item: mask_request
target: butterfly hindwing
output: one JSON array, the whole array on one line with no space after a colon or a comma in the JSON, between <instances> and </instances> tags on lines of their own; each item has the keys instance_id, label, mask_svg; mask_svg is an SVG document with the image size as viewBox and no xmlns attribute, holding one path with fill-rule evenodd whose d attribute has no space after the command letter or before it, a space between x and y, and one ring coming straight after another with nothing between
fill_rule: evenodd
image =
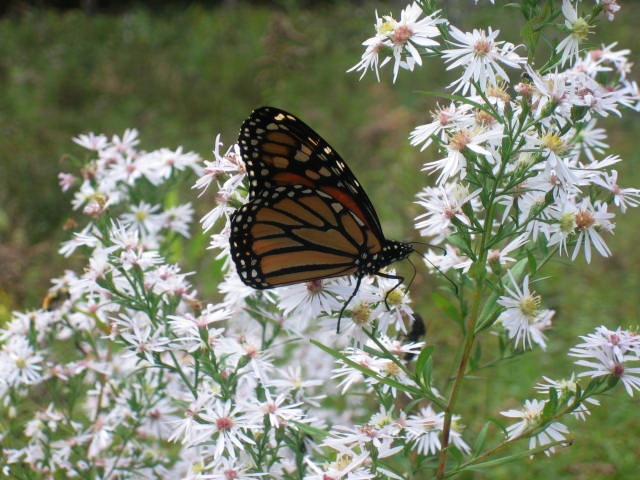
<instances>
[{"instance_id":1,"label":"butterfly hindwing","mask_svg":"<svg viewBox=\"0 0 640 480\"><path fill-rule=\"evenodd\" d=\"M368 251L380 252L382 248L380 241L355 214L324 192L302 185L278 186L264 189L233 215L230 241L232 254L242 281L256 288L264 288L356 273L362 268L362 262L368 258Z\"/></svg>"}]
</instances>

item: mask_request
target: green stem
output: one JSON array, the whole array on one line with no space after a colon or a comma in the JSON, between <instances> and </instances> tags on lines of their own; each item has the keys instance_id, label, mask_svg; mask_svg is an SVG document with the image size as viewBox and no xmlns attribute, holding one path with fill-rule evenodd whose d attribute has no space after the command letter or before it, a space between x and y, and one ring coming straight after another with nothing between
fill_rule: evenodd
<instances>
[{"instance_id":1,"label":"green stem","mask_svg":"<svg viewBox=\"0 0 640 480\"><path fill-rule=\"evenodd\" d=\"M453 413L461 387L475 339L475 325L479 310L482 286L478 284L475 295L473 306L467 318L465 333L465 339L460 360L451 390L447 404L445 408L440 455L438 460L437 479L443 479L446 475L446 469L447 449L449 445L450 435Z\"/></svg>"},{"instance_id":2,"label":"green stem","mask_svg":"<svg viewBox=\"0 0 640 480\"><path fill-rule=\"evenodd\" d=\"M503 160L491 189L485 218L483 231L480 239L476 264L476 285L472 307L465 321L464 341L460 358L444 413L441 447L438 462L437 479L443 479L446 475L446 468L447 452L449 445L453 414L460 392L476 337L476 327L480 313L485 283L486 266L490 242L493 229L493 220L496 210L496 201L498 187L504 174L506 166L513 153L513 145L507 143L503 147L501 154ZM508 127L508 122L504 124Z\"/></svg>"}]
</instances>

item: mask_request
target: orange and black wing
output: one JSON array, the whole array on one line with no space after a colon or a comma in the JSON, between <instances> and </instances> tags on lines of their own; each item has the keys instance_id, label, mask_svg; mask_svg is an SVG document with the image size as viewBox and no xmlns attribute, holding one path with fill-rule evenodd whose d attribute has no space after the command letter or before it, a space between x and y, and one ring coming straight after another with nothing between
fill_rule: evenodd
<instances>
[{"instance_id":1,"label":"orange and black wing","mask_svg":"<svg viewBox=\"0 0 640 480\"><path fill-rule=\"evenodd\" d=\"M349 300L353 298L363 277L368 274L381 274L380 269L410 254L413 248L407 243L389 241L384 238L378 217L368 197L353 174L335 150L314 131L295 116L273 107L263 107L254 111L242 125L238 141L249 179L249 201L235 212L231 219L230 245L232 257L242 280L252 287L261 289L325 278L354 274L359 281Z\"/></svg>"},{"instance_id":2,"label":"orange and black wing","mask_svg":"<svg viewBox=\"0 0 640 480\"><path fill-rule=\"evenodd\" d=\"M253 111L242 125L238 140L242 157L246 165L250 187L250 200L259 196L262 191L281 186L300 185L324 192L356 215L367 228L382 241L383 235L377 214L364 190L349 168L336 151L315 131L294 115L273 107L262 107Z\"/></svg>"},{"instance_id":3,"label":"orange and black wing","mask_svg":"<svg viewBox=\"0 0 640 480\"><path fill-rule=\"evenodd\" d=\"M381 241L356 214L326 192L303 185L289 185L271 186L258 191L256 196L235 212L232 218L230 239L231 253L239 274L244 283L259 289L357 273L362 270L362 262L369 258L368 252L380 252L382 248Z\"/></svg>"}]
</instances>

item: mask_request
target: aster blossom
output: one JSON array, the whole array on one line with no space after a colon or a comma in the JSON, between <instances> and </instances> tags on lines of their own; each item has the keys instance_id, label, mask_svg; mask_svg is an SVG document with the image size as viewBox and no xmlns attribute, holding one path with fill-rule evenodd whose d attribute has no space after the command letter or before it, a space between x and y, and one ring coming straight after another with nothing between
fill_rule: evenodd
<instances>
[{"instance_id":1,"label":"aster blossom","mask_svg":"<svg viewBox=\"0 0 640 480\"><path fill-rule=\"evenodd\" d=\"M368 69L374 70L379 81L379 74L378 69L393 59L393 79L395 83L400 68L412 71L415 65L422 65L422 55L429 52L440 44L434 38L440 36L438 25L444 23L444 20L438 17L437 12L420 19L423 13L423 9L416 1L401 11L400 20L395 20L390 14L379 18L376 12L376 35L362 43L367 47L360 62L347 71L362 71L361 79ZM391 50L391 56L387 56L380 63L379 54Z\"/></svg>"},{"instance_id":2,"label":"aster blossom","mask_svg":"<svg viewBox=\"0 0 640 480\"><path fill-rule=\"evenodd\" d=\"M453 48L443 50L443 59L448 64L447 69L463 68L464 72L459 79L451 83L448 87L454 87L454 92L460 92L464 95L475 92L475 83L483 92L487 87L497 85L500 80L505 80L509 78L502 65L517 69L526 61L516 53L516 46L507 42L496 40L500 32L489 27L487 32L475 29L471 32L465 32L452 25L449 30L451 37L450 44Z\"/></svg>"},{"instance_id":3,"label":"aster blossom","mask_svg":"<svg viewBox=\"0 0 640 480\"><path fill-rule=\"evenodd\" d=\"M517 438L529 431L541 426L543 429L529 439L529 449L533 449L538 446L543 447L549 444L563 442L569 432L568 428L562 423L553 421L545 425L540 425L542 415L546 401L535 400L525 400L524 407L520 410L512 409L500 412L504 416L521 420L507 427L507 437L512 440ZM545 455L552 455L555 451L555 445L544 449Z\"/></svg>"},{"instance_id":4,"label":"aster blossom","mask_svg":"<svg viewBox=\"0 0 640 480\"><path fill-rule=\"evenodd\" d=\"M585 19L578 16L577 5L572 4L571 0L563 0L562 9L563 16L565 17L565 28L571 33L556 46L556 51L562 54L560 61L563 65L578 56L580 43L585 40L589 32L590 27Z\"/></svg>"},{"instance_id":5,"label":"aster blossom","mask_svg":"<svg viewBox=\"0 0 640 480\"><path fill-rule=\"evenodd\" d=\"M531 292L529 286L529 277L525 275L521 288L517 283L510 270L509 277L512 284L511 288L505 286L506 295L499 298L497 302L506 308L500 316L500 321L508 333L509 338L513 339L516 349L521 345L526 348L530 347L534 343L545 349L546 345L545 335L541 332L551 325L551 319L554 313L553 311L540 308L540 297Z\"/></svg>"}]
</instances>

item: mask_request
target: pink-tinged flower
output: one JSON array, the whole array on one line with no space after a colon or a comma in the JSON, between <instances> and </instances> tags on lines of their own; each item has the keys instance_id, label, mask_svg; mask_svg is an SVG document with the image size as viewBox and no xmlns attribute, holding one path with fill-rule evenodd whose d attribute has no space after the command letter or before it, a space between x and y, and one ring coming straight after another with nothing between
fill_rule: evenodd
<instances>
[{"instance_id":1,"label":"pink-tinged flower","mask_svg":"<svg viewBox=\"0 0 640 480\"><path fill-rule=\"evenodd\" d=\"M454 48L443 50L443 57L448 64L447 70L461 67L465 70L460 77L448 86L454 88L454 92L460 92L464 95L470 92L475 93L477 85L483 93L489 86L496 86L500 81L504 81L509 78L502 65L518 68L526 62L525 58L519 56L516 52L517 47L512 44L496 40L500 30L493 31L490 26L487 32L476 29L471 32L464 32L452 25L448 31L452 38L450 42Z\"/></svg>"},{"instance_id":2,"label":"pink-tinged flower","mask_svg":"<svg viewBox=\"0 0 640 480\"><path fill-rule=\"evenodd\" d=\"M601 326L596 328L595 332L579 338L585 341L577 345L571 349L570 355L578 357L586 358L590 357L593 351L603 351L610 352L615 356L621 358L626 355L632 353L640 356L640 336L636 333L623 329L619 327L615 330L611 330L605 326Z\"/></svg>"},{"instance_id":3,"label":"pink-tinged flower","mask_svg":"<svg viewBox=\"0 0 640 480\"><path fill-rule=\"evenodd\" d=\"M203 423L195 427L197 431L197 443L204 442L212 446L210 452L214 458L237 458L245 450L247 445L255 445L254 441L248 434L253 431L253 435L259 435L263 425L251 422L248 416L232 405L230 401L216 401L215 404L205 409L199 416Z\"/></svg>"},{"instance_id":4,"label":"pink-tinged flower","mask_svg":"<svg viewBox=\"0 0 640 480\"><path fill-rule=\"evenodd\" d=\"M75 175L67 173L58 173L59 184L62 191L66 192L77 184L79 180Z\"/></svg>"},{"instance_id":5,"label":"pink-tinged flower","mask_svg":"<svg viewBox=\"0 0 640 480\"><path fill-rule=\"evenodd\" d=\"M103 150L109 144L109 140L104 134L95 135L92 131L87 134L82 134L77 136L73 138L73 142L87 149L97 151Z\"/></svg>"},{"instance_id":6,"label":"pink-tinged flower","mask_svg":"<svg viewBox=\"0 0 640 480\"><path fill-rule=\"evenodd\" d=\"M549 245L559 245L560 252L566 252L570 243L575 243L571 259L575 260L581 249L584 248L585 259L590 263L592 246L603 256L608 257L611 253L603 238L601 233L613 231L615 224L610 221L615 215L607 212L607 204L597 201L593 204L585 197L578 206L568 199L553 209L552 216L554 222L550 224L549 233Z\"/></svg>"},{"instance_id":7,"label":"pink-tinged flower","mask_svg":"<svg viewBox=\"0 0 640 480\"><path fill-rule=\"evenodd\" d=\"M361 79L369 69L374 71L379 81L379 68L386 65L393 57L394 61L393 72L393 81L395 82L400 68L412 71L415 65L422 65L422 54L431 52L439 43L433 39L441 34L438 25L445 22L439 18L436 12L424 18L420 19L423 12L422 7L416 2L402 10L399 22L389 15L381 18L376 14L376 35L363 42L366 49L360 61L347 72L362 71ZM391 56L386 56L381 62L379 58L381 52L391 51Z\"/></svg>"},{"instance_id":8,"label":"pink-tinged flower","mask_svg":"<svg viewBox=\"0 0 640 480\"><path fill-rule=\"evenodd\" d=\"M526 232L521 234L513 239L500 249L490 249L488 255L488 268L499 270L499 267L509 263L515 263L517 259L508 255L512 252L515 251L528 242L529 234Z\"/></svg>"},{"instance_id":9,"label":"pink-tinged flower","mask_svg":"<svg viewBox=\"0 0 640 480\"><path fill-rule=\"evenodd\" d=\"M542 120L548 117L552 113L568 116L571 108L570 99L571 88L566 73L548 73L543 76L534 71L530 65L526 64L525 69L529 77L533 82L533 89L530 93L533 107L534 107L536 116Z\"/></svg>"},{"instance_id":10,"label":"pink-tinged flower","mask_svg":"<svg viewBox=\"0 0 640 480\"><path fill-rule=\"evenodd\" d=\"M193 188L201 190L200 196L205 192L212 182L222 175L230 176L227 182L231 185L239 186L246 174L246 170L240 153L239 144L234 144L229 147L223 155L220 150L223 146L219 133L216 137L213 151L214 157L214 161L204 161L205 166L201 176L196 182Z\"/></svg>"},{"instance_id":11,"label":"pink-tinged flower","mask_svg":"<svg viewBox=\"0 0 640 480\"><path fill-rule=\"evenodd\" d=\"M431 173L439 171L437 183L441 184L454 177L458 176L462 178L466 175L467 160L465 154L472 153L492 160L492 152L485 148L493 143L499 142L503 136L501 131L494 129L487 130L478 128L470 129L463 128L459 130L451 132L446 143L447 156L437 160L425 163L422 170Z\"/></svg>"},{"instance_id":12,"label":"pink-tinged flower","mask_svg":"<svg viewBox=\"0 0 640 480\"><path fill-rule=\"evenodd\" d=\"M421 53L418 48L423 49L424 54L440 44L432 38L440 36L440 31L436 25L443 23L443 20L437 17L437 12L420 20L423 11L419 3L415 2L401 11L400 21L396 21L390 16L385 17L386 22L382 24L379 30L379 34L384 35L391 42L394 60L394 72L393 81L395 82L400 66L409 70L413 70L413 64L422 65Z\"/></svg>"},{"instance_id":13,"label":"pink-tinged flower","mask_svg":"<svg viewBox=\"0 0 640 480\"><path fill-rule=\"evenodd\" d=\"M628 394L632 396L634 391L640 391L640 368L636 365L640 365L640 335L619 328L613 331L603 326L597 328L595 333L580 337L585 341L571 349L569 355L580 358L574 363L589 369L580 373L580 377L596 378L609 375L623 383Z\"/></svg>"},{"instance_id":14,"label":"pink-tinged flower","mask_svg":"<svg viewBox=\"0 0 640 480\"><path fill-rule=\"evenodd\" d=\"M422 145L420 149L422 151L426 149L434 140L439 140L440 143L446 143L450 134L462 128L467 128L473 124L474 119L471 105L465 104L457 105L453 102L447 107L439 107L430 113L433 122L416 127L409 136L411 145L415 146Z\"/></svg>"},{"instance_id":15,"label":"pink-tinged flower","mask_svg":"<svg viewBox=\"0 0 640 480\"><path fill-rule=\"evenodd\" d=\"M159 185L168 179L177 171L193 170L199 176L202 172L201 164L202 160L199 155L193 152L183 152L183 147L180 146L175 150L164 148L159 149L141 156L144 167L143 173L152 184Z\"/></svg>"},{"instance_id":16,"label":"pink-tinged flower","mask_svg":"<svg viewBox=\"0 0 640 480\"><path fill-rule=\"evenodd\" d=\"M439 243L445 239L446 235L455 230L454 222L460 222L466 225L470 225L470 220L461 208L470 201L474 211L479 206L478 197L480 189L470 193L466 185L451 182L437 187L425 187L417 196L417 203L427 211L415 217L415 228L419 230L420 235L433 238L434 243Z\"/></svg>"},{"instance_id":17,"label":"pink-tinged flower","mask_svg":"<svg viewBox=\"0 0 640 480\"><path fill-rule=\"evenodd\" d=\"M593 178L595 183L610 191L613 195L613 201L615 205L619 207L621 212L625 213L628 207L635 207L640 205L640 189L628 187L627 188L623 188L618 185L618 172L612 169L610 173L603 172L602 176Z\"/></svg>"},{"instance_id":18,"label":"pink-tinged flower","mask_svg":"<svg viewBox=\"0 0 640 480\"><path fill-rule=\"evenodd\" d=\"M118 326L122 340L126 343L130 351L130 355L136 355L146 359L150 364L154 363L154 355L166 351L170 343L170 339L162 335L160 330L156 330L152 325L150 320L146 314L140 311L132 315L121 314L119 318L115 320Z\"/></svg>"},{"instance_id":19,"label":"pink-tinged flower","mask_svg":"<svg viewBox=\"0 0 640 480\"><path fill-rule=\"evenodd\" d=\"M613 21L616 13L622 8L617 4L617 0L596 0L596 3L600 3L604 5L604 10L608 20Z\"/></svg>"},{"instance_id":20,"label":"pink-tinged flower","mask_svg":"<svg viewBox=\"0 0 640 480\"><path fill-rule=\"evenodd\" d=\"M258 478L270 478L269 472L248 473L255 469L255 465L247 457L244 461L236 458L217 458L202 467L202 473L196 477L205 480L250 480Z\"/></svg>"},{"instance_id":21,"label":"pink-tinged flower","mask_svg":"<svg viewBox=\"0 0 640 480\"><path fill-rule=\"evenodd\" d=\"M330 315L342 308L343 304L337 297L340 292L336 289L337 283L331 279L325 280L321 279L279 288L275 290L283 316L286 320L286 327L291 328L295 331L304 331L310 322L324 315Z\"/></svg>"},{"instance_id":22,"label":"pink-tinged flower","mask_svg":"<svg viewBox=\"0 0 640 480\"><path fill-rule=\"evenodd\" d=\"M586 376L591 378L595 378L609 375L622 382L628 394L633 397L633 391L640 391L640 367L630 367L629 364L634 365L638 365L639 360L637 355L625 355L621 357L616 355L612 351L600 350L592 351L591 358L596 361L582 360L577 360L574 364L588 368L588 370L580 373L580 377Z\"/></svg>"}]
</instances>

